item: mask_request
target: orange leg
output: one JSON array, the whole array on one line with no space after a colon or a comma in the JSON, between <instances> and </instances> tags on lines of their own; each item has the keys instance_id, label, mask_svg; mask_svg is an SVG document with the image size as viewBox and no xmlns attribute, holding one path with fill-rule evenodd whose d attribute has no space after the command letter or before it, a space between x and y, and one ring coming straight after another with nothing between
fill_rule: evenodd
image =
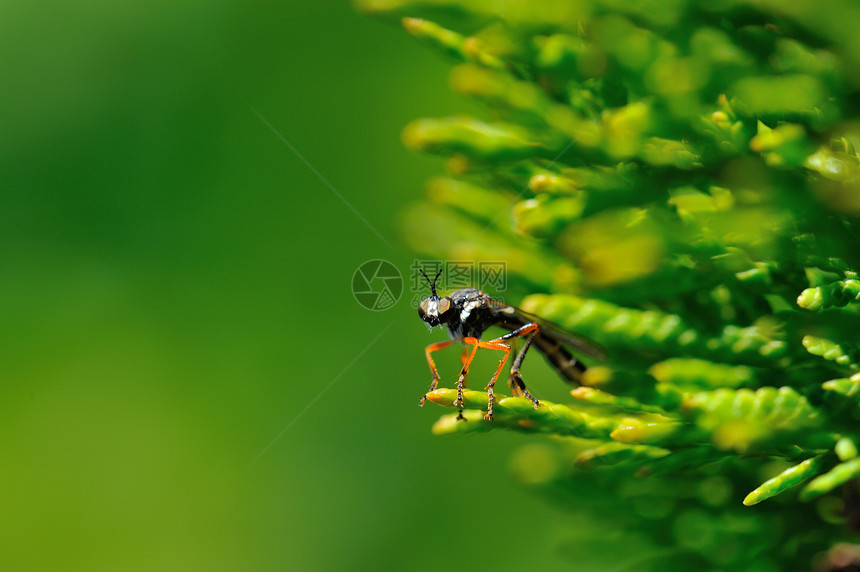
<instances>
[{"instance_id":1,"label":"orange leg","mask_svg":"<svg viewBox=\"0 0 860 572\"><path fill-rule=\"evenodd\" d=\"M503 342L497 340L485 341L480 341L473 337L466 337L463 341L465 344L474 346L468 358L464 363L459 377L457 386L458 396L454 404L459 407L458 419L464 419L462 415L463 397L462 393L464 388L469 366L473 360L479 346L480 347L497 350L505 352L496 370L489 383L485 388L488 392L488 401L487 412L483 417L488 420L493 420L493 393L494 385L504 366L510 354L510 346Z\"/></svg>"},{"instance_id":2,"label":"orange leg","mask_svg":"<svg viewBox=\"0 0 860 572\"><path fill-rule=\"evenodd\" d=\"M431 355L434 352L448 347L454 343L453 339L441 342L435 343L427 346L425 350L425 354L432 374L432 378L430 387L427 392L420 398L419 405L422 408L425 402L427 393L435 390L440 380L436 365Z\"/></svg>"}]
</instances>

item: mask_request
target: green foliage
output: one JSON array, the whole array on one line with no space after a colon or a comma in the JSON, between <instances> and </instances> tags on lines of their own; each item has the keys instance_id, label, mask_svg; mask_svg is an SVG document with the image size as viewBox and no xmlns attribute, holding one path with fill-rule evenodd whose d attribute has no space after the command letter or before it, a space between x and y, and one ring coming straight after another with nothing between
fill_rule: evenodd
<instances>
[{"instance_id":1,"label":"green foliage","mask_svg":"<svg viewBox=\"0 0 860 572\"><path fill-rule=\"evenodd\" d=\"M446 157L449 176L431 183L429 200L406 214L407 238L416 251L439 258L508 261L510 294L526 309L594 340L607 349L608 362L591 366L571 405L544 403L535 411L526 400L497 395L495 422L480 418L487 394L467 392L466 422L445 416L433 428L438 433L482 432L495 427L556 435L561 444L556 470L530 472L528 454L514 461L515 473L559 502L590 514L596 532L631 526L643 548L636 569L802 570L838 541L852 539L844 523L856 510L860 405L858 344L860 160L853 146L859 135L860 39L860 10L846 2L623 2L607 0L568 2L363 1L361 6L383 17L401 18L408 33L455 61L450 87L479 104L478 115L418 120L405 128L404 141L409 148ZM429 399L450 407L452 390L437 390Z\"/></svg>"}]
</instances>

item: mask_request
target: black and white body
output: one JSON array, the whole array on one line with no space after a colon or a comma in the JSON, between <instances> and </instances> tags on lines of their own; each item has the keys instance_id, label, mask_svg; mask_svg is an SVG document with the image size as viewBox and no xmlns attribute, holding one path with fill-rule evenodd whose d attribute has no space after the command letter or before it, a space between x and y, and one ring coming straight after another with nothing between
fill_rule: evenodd
<instances>
[{"instance_id":1,"label":"black and white body","mask_svg":"<svg viewBox=\"0 0 860 572\"><path fill-rule=\"evenodd\" d=\"M520 367L529 348L534 344L544 355L548 361L566 380L578 384L587 367L567 348L573 348L598 359L603 359L602 351L586 339L567 333L558 326L531 314L496 300L479 290L471 288L460 289L448 296L439 297L436 292L435 283L441 273L441 269L432 282L422 270L431 286L431 295L419 303L418 311L420 318L432 327L438 325L447 327L452 339L429 345L425 352L433 376L428 393L436 388L440 379L431 353L458 342L472 347L471 353L463 352L463 366L458 379L457 388L458 395L454 405L459 408L462 420L463 391L469 366L478 348L482 347L505 352L496 371L486 388L488 392L488 405L485 419L493 419L493 387L511 351L509 340L519 337L525 338L525 343L515 358L511 368L508 383L515 395L528 397L537 409L539 402L527 390L520 374ZM481 341L481 335L489 328L494 326L506 329L508 333L488 341ZM427 395L421 398L422 406Z\"/></svg>"}]
</instances>

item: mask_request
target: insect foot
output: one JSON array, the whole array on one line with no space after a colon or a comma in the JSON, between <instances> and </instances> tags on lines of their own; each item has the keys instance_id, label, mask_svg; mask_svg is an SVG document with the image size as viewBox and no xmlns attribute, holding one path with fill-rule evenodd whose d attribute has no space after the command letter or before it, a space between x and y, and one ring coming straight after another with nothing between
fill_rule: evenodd
<instances>
[{"instance_id":1,"label":"insect foot","mask_svg":"<svg viewBox=\"0 0 860 572\"><path fill-rule=\"evenodd\" d=\"M433 375L430 386L427 393L422 396L419 401L419 407L423 407L426 400L428 394L436 389L441 378L436 374L434 369Z\"/></svg>"},{"instance_id":2,"label":"insect foot","mask_svg":"<svg viewBox=\"0 0 860 572\"><path fill-rule=\"evenodd\" d=\"M488 393L487 412L484 416L484 420L493 420L494 393L494 385L495 377L493 381L484 388Z\"/></svg>"},{"instance_id":3,"label":"insect foot","mask_svg":"<svg viewBox=\"0 0 860 572\"><path fill-rule=\"evenodd\" d=\"M528 398L532 403L536 410L539 406L539 401L534 397L530 393L526 388L524 383L518 371L511 371L508 383L512 390L515 396L524 397Z\"/></svg>"},{"instance_id":4,"label":"insect foot","mask_svg":"<svg viewBox=\"0 0 860 572\"><path fill-rule=\"evenodd\" d=\"M453 404L454 406L462 408L464 404L464 399L463 392L465 385L465 375L461 374L458 380L456 390L457 388L457 397Z\"/></svg>"}]
</instances>

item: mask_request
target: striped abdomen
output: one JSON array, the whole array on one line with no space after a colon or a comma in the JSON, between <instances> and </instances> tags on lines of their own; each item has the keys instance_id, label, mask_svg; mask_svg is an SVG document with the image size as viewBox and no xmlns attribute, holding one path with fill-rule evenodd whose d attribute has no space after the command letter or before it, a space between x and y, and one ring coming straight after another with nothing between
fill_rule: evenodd
<instances>
[{"instance_id":1,"label":"striped abdomen","mask_svg":"<svg viewBox=\"0 0 860 572\"><path fill-rule=\"evenodd\" d=\"M544 355L551 365L557 369L568 381L577 384L581 383L582 375L586 370L586 366L575 357L563 346L557 341L546 336L543 331L539 331L533 342L533 343Z\"/></svg>"}]
</instances>

